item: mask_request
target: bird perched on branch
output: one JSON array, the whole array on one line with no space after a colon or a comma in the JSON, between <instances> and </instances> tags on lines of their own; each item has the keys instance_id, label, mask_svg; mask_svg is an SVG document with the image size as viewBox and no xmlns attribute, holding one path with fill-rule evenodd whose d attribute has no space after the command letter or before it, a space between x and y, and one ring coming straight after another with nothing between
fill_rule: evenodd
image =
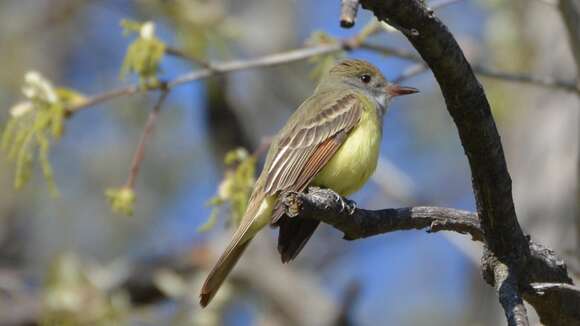
<instances>
[{"instance_id":1,"label":"bird perched on branch","mask_svg":"<svg viewBox=\"0 0 580 326\"><path fill-rule=\"evenodd\" d=\"M284 215L284 207L278 201L279 194L288 191L300 192L311 186L329 188L344 196L351 194L363 186L376 168L382 135L382 120L392 98L397 96L418 93L417 89L389 83L376 67L366 61L346 59L335 64L321 80L312 95L304 101L274 138L270 146L264 167L256 183L246 211L230 243L208 276L201 290L200 304L205 307L212 299L256 233L268 224L279 226L278 248L283 263L295 258L309 239L319 224L317 220L290 218Z\"/></svg>"}]
</instances>

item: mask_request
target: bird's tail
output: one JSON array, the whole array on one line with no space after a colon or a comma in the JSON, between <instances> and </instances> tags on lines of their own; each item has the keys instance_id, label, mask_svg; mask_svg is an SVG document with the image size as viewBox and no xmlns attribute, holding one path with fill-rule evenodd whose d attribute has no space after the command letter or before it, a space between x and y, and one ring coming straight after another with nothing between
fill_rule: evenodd
<instances>
[{"instance_id":1,"label":"bird's tail","mask_svg":"<svg viewBox=\"0 0 580 326\"><path fill-rule=\"evenodd\" d=\"M235 241L232 241L227 248L209 274L204 283L200 295L200 303L203 308L208 305L215 295L225 279L231 271L251 241L251 239L249 239L241 244Z\"/></svg>"},{"instance_id":2,"label":"bird's tail","mask_svg":"<svg viewBox=\"0 0 580 326\"><path fill-rule=\"evenodd\" d=\"M259 191L257 196L251 198L248 207L244 216L230 243L221 256L216 264L210 272L201 290L200 297L200 303L202 307L207 306L212 299L227 276L231 271L247 247L257 231L267 224L270 219L272 210L272 201L264 196Z\"/></svg>"}]
</instances>

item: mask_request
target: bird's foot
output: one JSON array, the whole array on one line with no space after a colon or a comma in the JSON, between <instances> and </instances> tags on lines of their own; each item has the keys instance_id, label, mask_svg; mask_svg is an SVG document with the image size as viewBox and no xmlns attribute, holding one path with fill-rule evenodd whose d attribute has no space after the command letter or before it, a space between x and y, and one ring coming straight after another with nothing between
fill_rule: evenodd
<instances>
[{"instance_id":1,"label":"bird's foot","mask_svg":"<svg viewBox=\"0 0 580 326\"><path fill-rule=\"evenodd\" d=\"M321 188L317 186L309 186L306 192L310 193L311 192L316 192L321 190L323 188Z\"/></svg>"},{"instance_id":2,"label":"bird's foot","mask_svg":"<svg viewBox=\"0 0 580 326\"><path fill-rule=\"evenodd\" d=\"M357 203L355 201L347 199L344 199L346 206L347 212L348 210L349 215L353 215L358 207Z\"/></svg>"},{"instance_id":3,"label":"bird's foot","mask_svg":"<svg viewBox=\"0 0 580 326\"><path fill-rule=\"evenodd\" d=\"M353 215L357 208L357 204L355 201L342 197L335 192L333 192L333 196L336 201L338 201L341 207L340 211L341 213L346 211L349 215Z\"/></svg>"},{"instance_id":4,"label":"bird's foot","mask_svg":"<svg viewBox=\"0 0 580 326\"><path fill-rule=\"evenodd\" d=\"M290 192L285 194L283 201L284 205L286 206L285 211L286 215L291 218L294 217L298 216L301 210L302 209L300 200L298 198L298 194L294 192Z\"/></svg>"}]
</instances>

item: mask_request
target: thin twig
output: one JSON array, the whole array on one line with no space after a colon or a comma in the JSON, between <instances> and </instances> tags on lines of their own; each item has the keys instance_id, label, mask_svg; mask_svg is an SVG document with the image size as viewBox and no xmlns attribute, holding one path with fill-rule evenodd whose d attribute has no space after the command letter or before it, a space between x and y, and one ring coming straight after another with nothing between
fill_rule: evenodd
<instances>
[{"instance_id":1,"label":"thin twig","mask_svg":"<svg viewBox=\"0 0 580 326\"><path fill-rule=\"evenodd\" d=\"M201 69L181 75L163 85L160 84L156 86L146 88L135 85L131 85L108 91L87 98L85 102L68 107L66 111L70 114L106 101L114 99L119 97L132 95L145 92L158 90L165 86L168 89L197 80L226 73L253 68L274 66L307 59L311 57L335 52L343 50L343 44L337 43L335 44L325 44L313 47L302 48L281 53L269 55L251 59L243 60L236 60L220 63L210 64L210 68Z\"/></svg>"},{"instance_id":2,"label":"thin twig","mask_svg":"<svg viewBox=\"0 0 580 326\"><path fill-rule=\"evenodd\" d=\"M117 98L123 96L128 96L136 94L145 90L136 85L131 85L107 91L87 98L84 102L74 105L67 107L66 110L67 114L71 114L82 109L94 106L103 102Z\"/></svg>"},{"instance_id":3,"label":"thin twig","mask_svg":"<svg viewBox=\"0 0 580 326\"><path fill-rule=\"evenodd\" d=\"M501 80L514 82L531 84L556 89L558 89L580 94L580 89L574 81L559 80L548 76L540 76L525 74L508 73L481 66L475 65L474 64L473 69L475 73L481 76Z\"/></svg>"},{"instance_id":4,"label":"thin twig","mask_svg":"<svg viewBox=\"0 0 580 326\"><path fill-rule=\"evenodd\" d=\"M349 28L354 26L359 5L359 0L341 0L341 10L340 23L341 27L345 28Z\"/></svg>"},{"instance_id":5,"label":"thin twig","mask_svg":"<svg viewBox=\"0 0 580 326\"><path fill-rule=\"evenodd\" d=\"M325 44L313 47L302 48L281 53L245 60L237 60L221 63L212 64L212 69L204 69L192 72L181 76L168 83L170 88L196 80L216 75L247 69L259 67L267 67L274 66L307 59L311 57L335 52L343 50L343 45L339 43L334 44Z\"/></svg>"},{"instance_id":6,"label":"thin twig","mask_svg":"<svg viewBox=\"0 0 580 326\"><path fill-rule=\"evenodd\" d=\"M393 80L394 83L399 83L405 80L426 72L428 69L427 65L423 63L417 63L411 66L410 66L403 71L400 75Z\"/></svg>"},{"instance_id":7,"label":"thin twig","mask_svg":"<svg viewBox=\"0 0 580 326\"><path fill-rule=\"evenodd\" d=\"M151 87L142 87L138 85L129 85L107 91L89 97L83 102L66 108L67 115L69 115L86 108L120 97L133 95L150 91L160 90L162 86L169 89L183 84L221 74L247 69L253 68L274 66L307 59L315 56L333 53L340 51L351 51L359 48L364 40L374 33L366 34L362 38L360 34L353 37L339 39L336 43L328 44L322 44L311 47L307 47L245 60L236 60L220 63L211 63L189 56L182 51L169 46L166 50L168 54L177 56L203 66L204 68L181 75L172 80L168 81L166 85L159 85ZM432 10L439 9L462 0L441 0L432 2ZM368 47L373 45L364 45ZM377 47L376 51L380 51Z\"/></svg>"},{"instance_id":8,"label":"thin twig","mask_svg":"<svg viewBox=\"0 0 580 326\"><path fill-rule=\"evenodd\" d=\"M134 155L131 163L130 172L126 185L129 188L133 188L140 169L141 164L144 158L145 147L151 135L157 120L158 120L159 113L163 103L167 97L169 93L169 89L165 88L162 89L158 100L154 107L150 113L147 121L139 141L136 151Z\"/></svg>"},{"instance_id":9,"label":"thin twig","mask_svg":"<svg viewBox=\"0 0 580 326\"><path fill-rule=\"evenodd\" d=\"M211 68L211 64L204 60L193 56L186 53L180 49L172 47L166 47L165 52L166 54L192 62L204 68L212 69Z\"/></svg>"},{"instance_id":10,"label":"thin twig","mask_svg":"<svg viewBox=\"0 0 580 326\"><path fill-rule=\"evenodd\" d=\"M423 62L421 57L417 53L402 49L393 47L378 45L371 43L365 42L361 44L359 48L372 51L376 53L382 54L386 56L393 56L404 59L417 62Z\"/></svg>"},{"instance_id":11,"label":"thin twig","mask_svg":"<svg viewBox=\"0 0 580 326\"><path fill-rule=\"evenodd\" d=\"M509 73L478 65L472 65L473 71L478 75L484 77L513 82L523 83L567 91L580 94L580 87L572 80L562 80L551 77L526 74ZM412 61L418 63L401 74L397 79L407 79L427 70L427 66L419 55L413 52L402 49L391 47L367 43L361 43L360 48L368 50L388 56L392 56Z\"/></svg>"}]
</instances>

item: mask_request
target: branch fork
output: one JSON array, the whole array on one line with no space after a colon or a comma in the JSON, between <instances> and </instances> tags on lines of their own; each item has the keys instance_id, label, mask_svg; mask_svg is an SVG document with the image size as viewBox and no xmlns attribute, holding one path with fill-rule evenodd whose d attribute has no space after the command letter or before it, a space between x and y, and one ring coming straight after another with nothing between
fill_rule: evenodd
<instances>
[{"instance_id":1,"label":"branch fork","mask_svg":"<svg viewBox=\"0 0 580 326\"><path fill-rule=\"evenodd\" d=\"M470 235L473 241L485 243L486 238L477 213L448 208L425 206L368 210L356 207L352 201L339 195L332 190L315 187L309 187L306 192L287 192L280 195L281 201L287 215L292 218L316 219L329 225L344 233L344 240L354 240L401 230L425 230L429 233L449 231ZM564 261L552 251L526 237L530 252L525 263L525 273L519 273L515 270L511 260L518 258L499 259L487 249L482 262L486 281L496 288L510 325L527 325L526 310L522 299L528 300L545 319L552 321L562 318L567 322L580 320L580 316L575 316L570 307L580 306L580 289L570 284ZM561 311L570 310L567 316L559 315L553 311ZM565 325L565 323L548 323L555 325ZM519 279L517 275L527 275ZM551 304L546 304L547 299Z\"/></svg>"}]
</instances>

